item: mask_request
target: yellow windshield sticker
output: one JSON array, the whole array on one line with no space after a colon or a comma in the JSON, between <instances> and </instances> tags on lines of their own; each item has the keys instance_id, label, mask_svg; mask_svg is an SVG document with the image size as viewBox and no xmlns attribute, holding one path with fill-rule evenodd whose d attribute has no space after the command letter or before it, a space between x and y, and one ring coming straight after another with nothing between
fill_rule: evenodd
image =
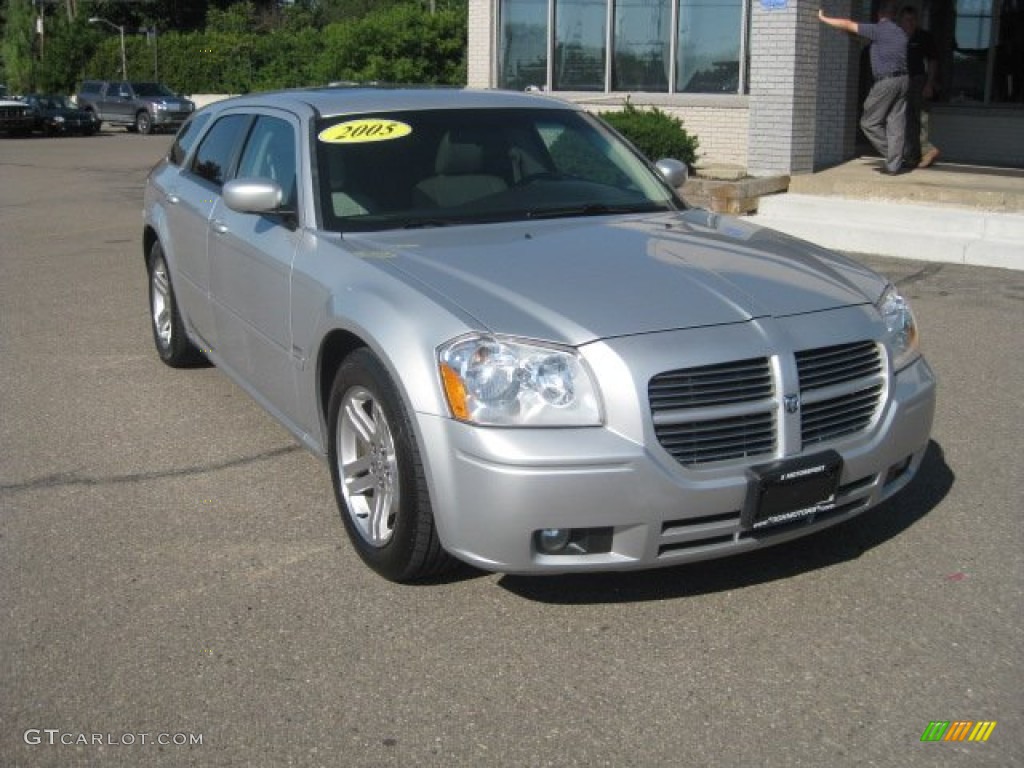
<instances>
[{"instance_id":1,"label":"yellow windshield sticker","mask_svg":"<svg viewBox=\"0 0 1024 768\"><path fill-rule=\"evenodd\" d=\"M412 131L411 126L399 121L384 119L357 119L338 124L324 130L318 136L319 140L328 143L359 143L391 140L396 139L409 135Z\"/></svg>"}]
</instances>

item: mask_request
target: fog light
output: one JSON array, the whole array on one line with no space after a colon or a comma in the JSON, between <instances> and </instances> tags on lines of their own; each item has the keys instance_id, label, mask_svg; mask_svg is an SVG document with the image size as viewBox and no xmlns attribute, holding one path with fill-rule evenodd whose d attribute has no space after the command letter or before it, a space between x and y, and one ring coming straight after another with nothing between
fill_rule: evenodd
<instances>
[{"instance_id":1,"label":"fog light","mask_svg":"<svg viewBox=\"0 0 1024 768\"><path fill-rule=\"evenodd\" d=\"M560 552L565 549L569 543L571 536L571 529L567 529L550 528L540 530L537 535L539 549L543 552L548 554L552 554Z\"/></svg>"},{"instance_id":2,"label":"fog light","mask_svg":"<svg viewBox=\"0 0 1024 768\"><path fill-rule=\"evenodd\" d=\"M909 470L913 456L908 456L903 460L891 466L888 471L885 479L884 484L887 485L897 480Z\"/></svg>"}]
</instances>

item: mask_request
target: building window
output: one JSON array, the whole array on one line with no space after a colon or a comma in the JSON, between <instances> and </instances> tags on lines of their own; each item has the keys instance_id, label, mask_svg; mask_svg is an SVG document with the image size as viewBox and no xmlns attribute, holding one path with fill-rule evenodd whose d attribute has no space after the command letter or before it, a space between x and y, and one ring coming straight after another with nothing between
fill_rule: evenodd
<instances>
[{"instance_id":1,"label":"building window","mask_svg":"<svg viewBox=\"0 0 1024 768\"><path fill-rule=\"evenodd\" d=\"M676 91L690 93L737 93L739 86L743 9L741 0L681 0L680 8L679 34Z\"/></svg>"},{"instance_id":2,"label":"building window","mask_svg":"<svg viewBox=\"0 0 1024 768\"><path fill-rule=\"evenodd\" d=\"M605 68L607 17L607 0L554 0L555 12L555 43L554 90L601 91L605 90Z\"/></svg>"},{"instance_id":3,"label":"building window","mask_svg":"<svg viewBox=\"0 0 1024 768\"><path fill-rule=\"evenodd\" d=\"M954 103L989 103L1024 102L1024 0L955 0L953 7L952 72L949 97ZM933 17L942 20L944 9L932 7Z\"/></svg>"},{"instance_id":4,"label":"building window","mask_svg":"<svg viewBox=\"0 0 1024 768\"><path fill-rule=\"evenodd\" d=\"M613 48L612 90L632 90L654 92L667 92L670 75L671 53L672 9L670 0L619 0L615 5L615 18Z\"/></svg>"},{"instance_id":5,"label":"building window","mask_svg":"<svg viewBox=\"0 0 1024 768\"><path fill-rule=\"evenodd\" d=\"M501 0L500 11L502 22L500 26L500 58L499 81L504 88L523 90L531 86L541 86L547 83L548 56L547 41L548 17L548 0Z\"/></svg>"},{"instance_id":6,"label":"building window","mask_svg":"<svg viewBox=\"0 0 1024 768\"><path fill-rule=\"evenodd\" d=\"M745 87L741 75L746 54L747 0L498 0L499 17L498 30L499 44L498 87L521 90L530 86L542 86L561 91L641 91L657 93L741 93Z\"/></svg>"}]
</instances>

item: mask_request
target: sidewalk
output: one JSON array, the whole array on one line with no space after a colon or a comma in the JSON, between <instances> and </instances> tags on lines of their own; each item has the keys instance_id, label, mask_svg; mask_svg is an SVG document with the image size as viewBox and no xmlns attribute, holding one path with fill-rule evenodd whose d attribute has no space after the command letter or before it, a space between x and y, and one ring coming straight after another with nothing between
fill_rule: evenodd
<instances>
[{"instance_id":1,"label":"sidewalk","mask_svg":"<svg viewBox=\"0 0 1024 768\"><path fill-rule=\"evenodd\" d=\"M791 177L788 192L762 196L752 221L838 250L924 260L990 266L1024 270L1024 170L953 165L940 162L934 166L891 178L877 172L881 159L874 157L862 157L818 173Z\"/></svg>"}]
</instances>

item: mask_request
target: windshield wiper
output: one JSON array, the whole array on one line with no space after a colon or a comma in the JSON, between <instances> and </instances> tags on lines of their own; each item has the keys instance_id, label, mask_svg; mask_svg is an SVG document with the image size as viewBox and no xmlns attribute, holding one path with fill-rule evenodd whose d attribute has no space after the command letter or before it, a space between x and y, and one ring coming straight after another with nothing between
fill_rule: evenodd
<instances>
[{"instance_id":1,"label":"windshield wiper","mask_svg":"<svg viewBox=\"0 0 1024 768\"><path fill-rule=\"evenodd\" d=\"M627 205L612 205L596 203L582 205L530 210L526 212L526 217L530 219L538 219L581 216L593 216L615 214L649 212L660 210L665 210L661 207L650 203Z\"/></svg>"},{"instance_id":2,"label":"windshield wiper","mask_svg":"<svg viewBox=\"0 0 1024 768\"><path fill-rule=\"evenodd\" d=\"M451 220L436 218L417 218L407 220L401 225L405 229L444 227L456 223Z\"/></svg>"}]
</instances>

